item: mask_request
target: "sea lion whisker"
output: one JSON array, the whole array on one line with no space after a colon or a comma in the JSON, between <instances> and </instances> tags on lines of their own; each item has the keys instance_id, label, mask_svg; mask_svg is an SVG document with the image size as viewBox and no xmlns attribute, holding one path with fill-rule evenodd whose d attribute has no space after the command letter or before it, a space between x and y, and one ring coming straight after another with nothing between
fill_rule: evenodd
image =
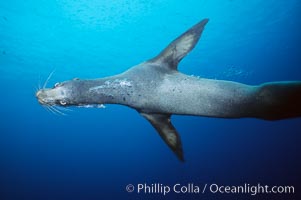
<instances>
[{"instance_id":1,"label":"sea lion whisker","mask_svg":"<svg viewBox=\"0 0 301 200\"><path fill-rule=\"evenodd\" d=\"M34 89L35 95L39 90L39 88L38 87L34 87Z\"/></svg>"},{"instance_id":2,"label":"sea lion whisker","mask_svg":"<svg viewBox=\"0 0 301 200\"><path fill-rule=\"evenodd\" d=\"M46 105L47 106L43 106L44 108L45 109L49 112L53 114L57 114L55 113L54 112L51 108L50 110L50 106Z\"/></svg>"},{"instance_id":3,"label":"sea lion whisker","mask_svg":"<svg viewBox=\"0 0 301 200\"><path fill-rule=\"evenodd\" d=\"M61 111L55 106L50 106L52 110L53 109L57 114L63 115L63 116L67 115L67 114Z\"/></svg>"},{"instance_id":4,"label":"sea lion whisker","mask_svg":"<svg viewBox=\"0 0 301 200\"><path fill-rule=\"evenodd\" d=\"M53 106L48 106L48 108L53 114L57 115L61 115L61 113L57 112L58 111L54 109Z\"/></svg>"},{"instance_id":5,"label":"sea lion whisker","mask_svg":"<svg viewBox=\"0 0 301 200\"><path fill-rule=\"evenodd\" d=\"M54 74L55 70L53 70L49 75L43 85L42 89L45 89L49 81L53 74Z\"/></svg>"},{"instance_id":6,"label":"sea lion whisker","mask_svg":"<svg viewBox=\"0 0 301 200\"><path fill-rule=\"evenodd\" d=\"M41 74L39 74L38 83L38 88L40 91L41 87Z\"/></svg>"},{"instance_id":7,"label":"sea lion whisker","mask_svg":"<svg viewBox=\"0 0 301 200\"><path fill-rule=\"evenodd\" d=\"M65 107L55 106L56 109L63 111L73 111L73 110Z\"/></svg>"}]
</instances>

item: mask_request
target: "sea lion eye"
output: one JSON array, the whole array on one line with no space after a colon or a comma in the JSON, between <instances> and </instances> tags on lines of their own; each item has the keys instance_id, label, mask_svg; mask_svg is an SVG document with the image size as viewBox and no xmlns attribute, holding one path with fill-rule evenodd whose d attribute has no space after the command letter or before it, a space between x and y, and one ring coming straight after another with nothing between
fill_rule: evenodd
<instances>
[{"instance_id":1,"label":"sea lion eye","mask_svg":"<svg viewBox=\"0 0 301 200\"><path fill-rule=\"evenodd\" d=\"M61 83L55 83L54 88L58 87L60 84Z\"/></svg>"},{"instance_id":2,"label":"sea lion eye","mask_svg":"<svg viewBox=\"0 0 301 200\"><path fill-rule=\"evenodd\" d=\"M62 105L66 105L68 103L66 101L62 100L61 100L58 102Z\"/></svg>"}]
</instances>

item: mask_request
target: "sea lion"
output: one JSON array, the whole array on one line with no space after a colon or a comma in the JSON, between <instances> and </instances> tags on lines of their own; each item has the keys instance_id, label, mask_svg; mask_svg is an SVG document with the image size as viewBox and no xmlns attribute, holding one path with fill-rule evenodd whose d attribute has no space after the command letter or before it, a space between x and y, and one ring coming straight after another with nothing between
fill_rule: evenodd
<instances>
[{"instance_id":1,"label":"sea lion","mask_svg":"<svg viewBox=\"0 0 301 200\"><path fill-rule=\"evenodd\" d=\"M170 147L180 160L184 161L182 146L180 137L170 119L171 115L189 115L213 117L226 118L238 118L249 117L270 120L276 120L301 116L301 81L281 82L271 82L253 86L235 82L228 81L199 78L186 75L178 71L178 64L196 45L209 19L204 19L185 32L168 45L159 55L138 65L131 68L123 73L114 76L91 80L87 80L75 79L57 84L51 89L44 88L37 91L36 96L40 104L50 107L55 106L77 106L111 104L118 104L127 106L135 109L152 124L169 147Z\"/></svg>"}]
</instances>

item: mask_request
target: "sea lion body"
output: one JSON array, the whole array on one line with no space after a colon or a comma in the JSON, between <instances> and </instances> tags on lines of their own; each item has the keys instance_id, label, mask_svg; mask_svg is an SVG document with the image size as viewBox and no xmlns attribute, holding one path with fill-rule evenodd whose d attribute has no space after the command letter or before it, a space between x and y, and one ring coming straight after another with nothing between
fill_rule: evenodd
<instances>
[{"instance_id":1,"label":"sea lion body","mask_svg":"<svg viewBox=\"0 0 301 200\"><path fill-rule=\"evenodd\" d=\"M91 80L86 80L76 79L56 84L54 88L49 89L43 88L35 94L41 104L48 107L57 106L84 106L108 104L118 104L127 106L135 109L152 124L166 143L174 152L180 160L184 160L180 137L170 119L171 115L189 115L224 118L235 118L250 117L271 120L277 120L301 116L301 81L279 82L271 82L252 86L230 81L217 80L201 78L186 75L178 71L178 64L194 47L198 41L209 19L204 19L177 38L164 49L158 56L131 68L125 72L114 76Z\"/></svg>"}]
</instances>

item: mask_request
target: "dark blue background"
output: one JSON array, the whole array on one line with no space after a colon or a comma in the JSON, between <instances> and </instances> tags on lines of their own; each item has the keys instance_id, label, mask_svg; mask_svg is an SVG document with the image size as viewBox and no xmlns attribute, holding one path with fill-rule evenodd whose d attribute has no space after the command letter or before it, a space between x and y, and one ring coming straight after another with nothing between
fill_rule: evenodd
<instances>
[{"instance_id":1,"label":"dark blue background","mask_svg":"<svg viewBox=\"0 0 301 200\"><path fill-rule=\"evenodd\" d=\"M115 74L123 71L136 64L154 56L172 40L198 21L206 17L211 18L198 45L191 54L181 62L179 68L182 72L209 78L225 79L251 84L257 84L268 81L293 80L301 80L300 34L301 20L300 14L301 4L298 0L276 1L213 1L188 0L184 1L140 1L136 0L98 1L35 1L1 0L0 5L0 79L1 88L0 165L0 200L23 199L108 199L163 198L162 195L127 193L124 187L130 183L159 183L168 185L193 183L197 185L216 183L223 185L264 184L271 185L294 185L296 193L300 193L300 140L300 118L272 122L253 119L239 119L233 120L183 116L173 116L172 120L181 135L186 159L186 163L180 163L163 142L152 127L135 111L125 107L109 104L106 109L96 109L74 108L64 116L58 116L47 112L39 105L34 95L36 88L43 83L52 70L57 69L48 86L52 86L56 82L78 77L83 78L96 78ZM228 199L238 198L238 195L214 195L208 193L204 195L169 195L164 198L217 198ZM243 198L291 198L296 196L287 194L251 196L247 194Z\"/></svg>"}]
</instances>

